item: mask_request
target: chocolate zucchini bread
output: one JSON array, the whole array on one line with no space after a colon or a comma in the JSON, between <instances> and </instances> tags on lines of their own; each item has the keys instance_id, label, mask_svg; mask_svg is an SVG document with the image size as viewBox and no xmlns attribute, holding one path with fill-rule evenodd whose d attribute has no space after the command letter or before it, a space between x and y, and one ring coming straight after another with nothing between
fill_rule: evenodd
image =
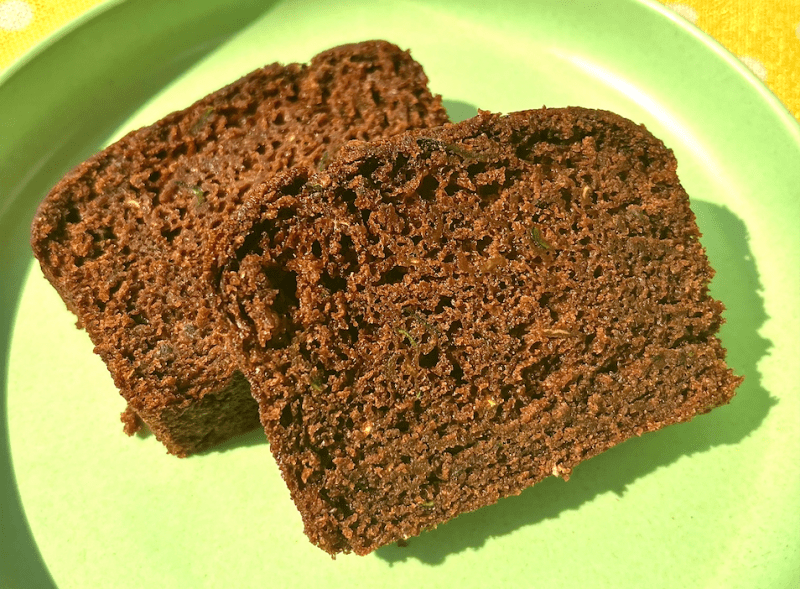
<instances>
[{"instance_id":1,"label":"chocolate zucchini bread","mask_svg":"<svg viewBox=\"0 0 800 589\"><path fill-rule=\"evenodd\" d=\"M129 406L122 418L131 434L142 419L171 453L181 456L205 449L258 425L258 412L247 383L226 351L224 323L219 321L202 280L199 254L210 231L234 213L248 187L288 168L324 168L328 159L349 139L367 140L444 123L447 119L439 97L429 93L425 73L409 54L386 42L374 41L334 48L315 57L309 65L271 65L250 74L153 125L131 133L82 164L61 180L42 202L32 225L32 247L45 275L86 330Z\"/></svg>"},{"instance_id":2,"label":"chocolate zucchini bread","mask_svg":"<svg viewBox=\"0 0 800 589\"><path fill-rule=\"evenodd\" d=\"M569 108L520 112L504 116L486 113L464 122L370 143L349 144L324 172L311 175L296 171L278 182L257 184L236 217L214 235L206 271L235 330L233 350L259 404L262 423L311 541L329 553L368 552L520 491L552 474L566 479L577 464L631 437L695 417L729 401L741 379L732 374L717 336L723 308L706 290L712 276L687 195L677 179L674 155L644 128L609 112Z\"/></svg>"}]
</instances>

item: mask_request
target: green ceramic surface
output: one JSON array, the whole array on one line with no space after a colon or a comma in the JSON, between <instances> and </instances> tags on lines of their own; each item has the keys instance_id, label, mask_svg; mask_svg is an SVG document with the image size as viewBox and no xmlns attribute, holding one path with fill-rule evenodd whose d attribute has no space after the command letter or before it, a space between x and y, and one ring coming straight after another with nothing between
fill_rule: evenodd
<instances>
[{"instance_id":1,"label":"green ceramic surface","mask_svg":"<svg viewBox=\"0 0 800 589\"><path fill-rule=\"evenodd\" d=\"M189 3L131 0L104 4L53 36L0 76L0 586L38 588L386 587L699 588L787 588L800 586L800 134L798 124L747 69L697 29L648 0L445 2L360 0L351 2L200 0ZM28 245L29 222L41 197L67 170L126 131L147 124L270 61L304 61L331 45L382 37L412 50L456 121L475 114L477 108L495 111L569 105L608 108L644 124L674 150L716 274L711 289L729 308L721 335L734 370L747 378L732 403L694 421L631 440L579 466L569 482L550 478L521 494L455 520L410 541L408 547L388 546L367 557L346 556L333 560L305 540L300 522L260 433L245 436L209 453L182 460L169 456L153 437L125 437L118 416L124 404L88 339L43 278Z\"/></svg>"}]
</instances>

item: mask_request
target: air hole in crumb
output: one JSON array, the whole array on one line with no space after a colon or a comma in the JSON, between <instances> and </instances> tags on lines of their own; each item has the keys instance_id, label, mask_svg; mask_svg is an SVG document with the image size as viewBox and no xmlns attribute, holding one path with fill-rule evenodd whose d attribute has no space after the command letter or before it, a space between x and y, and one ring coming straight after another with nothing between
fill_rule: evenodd
<instances>
[{"instance_id":1,"label":"air hole in crumb","mask_svg":"<svg viewBox=\"0 0 800 589\"><path fill-rule=\"evenodd\" d=\"M452 306L452 298L445 296L440 296L439 301L434 311L435 313L439 313L443 312L444 308Z\"/></svg>"},{"instance_id":2,"label":"air hole in crumb","mask_svg":"<svg viewBox=\"0 0 800 589\"><path fill-rule=\"evenodd\" d=\"M311 250L312 254L319 259L322 255L322 249L320 244L318 240L315 240L312 245Z\"/></svg>"},{"instance_id":3,"label":"air hole in crumb","mask_svg":"<svg viewBox=\"0 0 800 589\"><path fill-rule=\"evenodd\" d=\"M116 238L112 227L101 227L97 232L89 231L89 233L92 237L94 243L99 243L104 241L111 240Z\"/></svg>"},{"instance_id":4,"label":"air hole in crumb","mask_svg":"<svg viewBox=\"0 0 800 589\"><path fill-rule=\"evenodd\" d=\"M304 185L308 178L305 174L301 174L291 182L292 183L284 187L282 191L285 194L293 196L297 196L301 192Z\"/></svg>"},{"instance_id":5,"label":"air hole in crumb","mask_svg":"<svg viewBox=\"0 0 800 589\"><path fill-rule=\"evenodd\" d=\"M478 195L481 199L480 205L482 208L490 205L492 201L497 200L493 198L500 194L500 185L497 183L492 183L490 184L482 185L478 187Z\"/></svg>"},{"instance_id":6,"label":"air hole in crumb","mask_svg":"<svg viewBox=\"0 0 800 589\"><path fill-rule=\"evenodd\" d=\"M298 305L297 294L297 277L295 272L288 271L278 267L272 267L264 270L264 274L268 279L272 287L278 290L278 295L273 304L273 309L276 313L285 314L289 309Z\"/></svg>"},{"instance_id":7,"label":"air hole in crumb","mask_svg":"<svg viewBox=\"0 0 800 589\"><path fill-rule=\"evenodd\" d=\"M319 458L322 468L326 470L332 468L334 464L329 451L325 448L317 448L316 452ZM321 489L320 494L323 498L327 499L327 494L323 495L325 489Z\"/></svg>"},{"instance_id":8,"label":"air hole in crumb","mask_svg":"<svg viewBox=\"0 0 800 589\"><path fill-rule=\"evenodd\" d=\"M544 397L544 391L533 383L531 382L525 382L525 394L530 400L543 399ZM518 398L514 404L514 410L518 411L522 409L522 400Z\"/></svg>"},{"instance_id":9,"label":"air hole in crumb","mask_svg":"<svg viewBox=\"0 0 800 589\"><path fill-rule=\"evenodd\" d=\"M350 213L354 214L358 213L354 203L356 199L356 193L351 190L346 190L341 193L340 197L346 204Z\"/></svg>"},{"instance_id":10,"label":"air hole in crumb","mask_svg":"<svg viewBox=\"0 0 800 589\"><path fill-rule=\"evenodd\" d=\"M598 370L598 374L606 374L618 371L618 365L616 359L612 359L601 368Z\"/></svg>"},{"instance_id":11,"label":"air hole in crumb","mask_svg":"<svg viewBox=\"0 0 800 589\"><path fill-rule=\"evenodd\" d=\"M359 338L359 329L357 325L352 325L343 333L347 334L347 338L351 344L355 344Z\"/></svg>"},{"instance_id":12,"label":"air hole in crumb","mask_svg":"<svg viewBox=\"0 0 800 589\"><path fill-rule=\"evenodd\" d=\"M161 231L161 235L166 239L168 243L172 243L176 237L180 234L182 228L178 227L170 231L168 228L163 228Z\"/></svg>"},{"instance_id":13,"label":"air hole in crumb","mask_svg":"<svg viewBox=\"0 0 800 589\"><path fill-rule=\"evenodd\" d=\"M351 237L347 234L343 234L340 239L340 255L344 261L350 263L350 264L357 263L358 257L354 248L354 244Z\"/></svg>"},{"instance_id":14,"label":"air hole in crumb","mask_svg":"<svg viewBox=\"0 0 800 589\"><path fill-rule=\"evenodd\" d=\"M365 161L359 166L357 174L362 176L366 178L370 178L374 172L380 165L380 161L376 158L370 158ZM353 195L353 199L356 197Z\"/></svg>"},{"instance_id":15,"label":"air hole in crumb","mask_svg":"<svg viewBox=\"0 0 800 589\"><path fill-rule=\"evenodd\" d=\"M320 278L321 284L332 293L338 292L346 290L347 286L347 282L346 278L342 277L331 277L328 273L324 273Z\"/></svg>"},{"instance_id":16,"label":"air hole in crumb","mask_svg":"<svg viewBox=\"0 0 800 589\"><path fill-rule=\"evenodd\" d=\"M149 176L149 181L153 183L158 182L162 174L158 171L153 171Z\"/></svg>"},{"instance_id":17,"label":"air hole in crumb","mask_svg":"<svg viewBox=\"0 0 800 589\"><path fill-rule=\"evenodd\" d=\"M561 197L564 203L565 208L568 212L571 209L572 195L571 191L566 188L562 188L560 192L561 193Z\"/></svg>"},{"instance_id":18,"label":"air hole in crumb","mask_svg":"<svg viewBox=\"0 0 800 589\"><path fill-rule=\"evenodd\" d=\"M486 164L482 162L478 162L468 166L467 171L468 174L473 177L477 175L486 171Z\"/></svg>"},{"instance_id":19,"label":"air hole in crumb","mask_svg":"<svg viewBox=\"0 0 800 589\"><path fill-rule=\"evenodd\" d=\"M148 322L146 318L145 318L140 314L132 314L130 317L134 322L136 325L148 324Z\"/></svg>"},{"instance_id":20,"label":"air hole in crumb","mask_svg":"<svg viewBox=\"0 0 800 589\"><path fill-rule=\"evenodd\" d=\"M602 266L597 266L593 273L594 278L598 278L603 275L603 270Z\"/></svg>"},{"instance_id":21,"label":"air hole in crumb","mask_svg":"<svg viewBox=\"0 0 800 589\"><path fill-rule=\"evenodd\" d=\"M520 338L526 331L526 324L521 324L511 328L508 333L512 337L516 338Z\"/></svg>"},{"instance_id":22,"label":"air hole in crumb","mask_svg":"<svg viewBox=\"0 0 800 589\"><path fill-rule=\"evenodd\" d=\"M293 414L292 409L290 404L287 404L283 409L281 413L280 421L280 425L285 428L289 426L293 421Z\"/></svg>"},{"instance_id":23,"label":"air hole in crumb","mask_svg":"<svg viewBox=\"0 0 800 589\"><path fill-rule=\"evenodd\" d=\"M423 178L418 189L418 193L421 199L427 201L435 200L436 195L436 190L440 183L432 176L428 175Z\"/></svg>"},{"instance_id":24,"label":"air hole in crumb","mask_svg":"<svg viewBox=\"0 0 800 589\"><path fill-rule=\"evenodd\" d=\"M291 207L284 207L279 210L275 218L278 220L284 220L289 219L295 216L296 212L295 208L290 206Z\"/></svg>"},{"instance_id":25,"label":"air hole in crumb","mask_svg":"<svg viewBox=\"0 0 800 589\"><path fill-rule=\"evenodd\" d=\"M420 356L419 365L423 368L431 368L435 366L438 362L439 358L439 347L434 347L428 354L424 354Z\"/></svg>"},{"instance_id":26,"label":"air hole in crumb","mask_svg":"<svg viewBox=\"0 0 800 589\"><path fill-rule=\"evenodd\" d=\"M245 238L243 243L236 251L236 259L239 263L247 256L251 254L260 255L263 251L264 246L269 243L269 235L264 230L264 223L256 225Z\"/></svg>"},{"instance_id":27,"label":"air hole in crumb","mask_svg":"<svg viewBox=\"0 0 800 589\"><path fill-rule=\"evenodd\" d=\"M454 379L456 385L458 386L466 384L463 377L464 373L460 363L454 360L451 360L453 367L450 372L450 377Z\"/></svg>"},{"instance_id":28,"label":"air hole in crumb","mask_svg":"<svg viewBox=\"0 0 800 589\"><path fill-rule=\"evenodd\" d=\"M492 238L489 236L485 236L476 242L476 248L477 252L482 253L492 242Z\"/></svg>"},{"instance_id":29,"label":"air hole in crumb","mask_svg":"<svg viewBox=\"0 0 800 589\"><path fill-rule=\"evenodd\" d=\"M460 320L456 320L451 323L449 328L448 329L448 334L451 335L455 334L458 330L462 329L462 323Z\"/></svg>"},{"instance_id":30,"label":"air hole in crumb","mask_svg":"<svg viewBox=\"0 0 800 589\"><path fill-rule=\"evenodd\" d=\"M77 208L71 207L65 219L67 223L77 223L81 221L81 217L80 213Z\"/></svg>"},{"instance_id":31,"label":"air hole in crumb","mask_svg":"<svg viewBox=\"0 0 800 589\"><path fill-rule=\"evenodd\" d=\"M385 273L377 284L378 286L386 284L394 284L400 282L407 273L408 272L408 268L400 266L396 266Z\"/></svg>"},{"instance_id":32,"label":"air hole in crumb","mask_svg":"<svg viewBox=\"0 0 800 589\"><path fill-rule=\"evenodd\" d=\"M450 448L448 448L444 451L454 456L464 451L467 447L462 445L457 445Z\"/></svg>"},{"instance_id":33,"label":"air hole in crumb","mask_svg":"<svg viewBox=\"0 0 800 589\"><path fill-rule=\"evenodd\" d=\"M398 173L400 169L404 167L407 163L409 159L408 157L402 154L398 154L393 164L392 173L393 176Z\"/></svg>"}]
</instances>

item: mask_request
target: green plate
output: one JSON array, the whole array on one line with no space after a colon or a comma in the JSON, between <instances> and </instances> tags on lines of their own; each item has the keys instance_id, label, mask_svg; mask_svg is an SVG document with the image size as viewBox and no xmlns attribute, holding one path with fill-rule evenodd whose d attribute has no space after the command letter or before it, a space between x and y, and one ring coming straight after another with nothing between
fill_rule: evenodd
<instances>
[{"instance_id":1,"label":"green plate","mask_svg":"<svg viewBox=\"0 0 800 589\"><path fill-rule=\"evenodd\" d=\"M0 585L12 587L361 587L708 587L787 588L800 581L800 433L799 312L800 128L778 102L738 61L693 27L654 2L635 0L583 0L570 2L495 0L491 3L360 0L351 2L226 0L185 3L131 0L104 4L42 44L0 77L0 346L0 444ZM298 518L259 432L237 439L217 450L179 461L151 437L124 437L118 417L124 405L90 343L34 264L28 244L28 227L37 202L65 171L129 129L146 124L263 64L275 61L304 61L331 45L381 37L413 50L455 120L482 110L509 111L542 106L579 105L612 109L647 126L673 148L717 274L711 289L728 307L722 335L732 367L747 379L731 404L693 421L629 441L577 467L569 483L550 478L521 494L455 520L410 541L408 547L388 546L367 557L343 556L334 561L306 541Z\"/></svg>"}]
</instances>

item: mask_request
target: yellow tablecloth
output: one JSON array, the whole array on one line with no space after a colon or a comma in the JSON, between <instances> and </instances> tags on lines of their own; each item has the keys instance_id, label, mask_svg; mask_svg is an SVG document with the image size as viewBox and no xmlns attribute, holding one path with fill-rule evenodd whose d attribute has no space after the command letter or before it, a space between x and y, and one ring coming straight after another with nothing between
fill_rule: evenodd
<instances>
[{"instance_id":1,"label":"yellow tablecloth","mask_svg":"<svg viewBox=\"0 0 800 589\"><path fill-rule=\"evenodd\" d=\"M680 3L664 2L671 8L709 34L742 60L778 97L795 117L800 119L800 0L684 0ZM0 0L0 72L43 37L103 0Z\"/></svg>"}]
</instances>

